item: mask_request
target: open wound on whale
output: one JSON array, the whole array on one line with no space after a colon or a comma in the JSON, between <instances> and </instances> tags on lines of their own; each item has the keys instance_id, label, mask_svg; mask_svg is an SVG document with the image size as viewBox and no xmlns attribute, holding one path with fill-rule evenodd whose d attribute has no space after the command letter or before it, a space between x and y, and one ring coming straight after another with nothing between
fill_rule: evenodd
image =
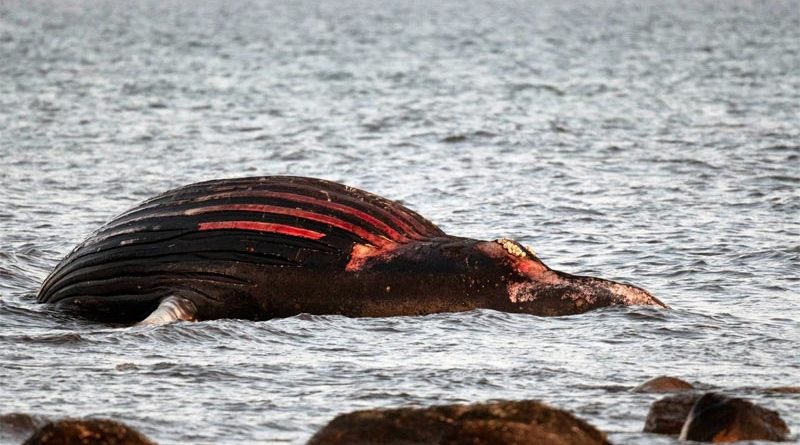
<instances>
[{"instance_id":1,"label":"open wound on whale","mask_svg":"<svg viewBox=\"0 0 800 445\"><path fill-rule=\"evenodd\" d=\"M170 296L161 300L158 307L146 318L137 324L140 325L160 325L169 323L180 320L185 321L197 321L197 309L194 303L188 299L176 296Z\"/></svg>"}]
</instances>

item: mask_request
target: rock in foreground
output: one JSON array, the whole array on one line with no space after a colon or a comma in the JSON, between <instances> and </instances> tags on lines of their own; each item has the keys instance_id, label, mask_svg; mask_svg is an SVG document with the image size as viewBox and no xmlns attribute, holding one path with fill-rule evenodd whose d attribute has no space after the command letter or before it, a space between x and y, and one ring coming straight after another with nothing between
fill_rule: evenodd
<instances>
[{"instance_id":1,"label":"rock in foreground","mask_svg":"<svg viewBox=\"0 0 800 445\"><path fill-rule=\"evenodd\" d=\"M47 423L48 419L43 416L20 413L9 413L0 415L0 443L18 443L30 435L37 428Z\"/></svg>"},{"instance_id":2,"label":"rock in foreground","mask_svg":"<svg viewBox=\"0 0 800 445\"><path fill-rule=\"evenodd\" d=\"M684 424L695 402L700 398L700 394L692 393L683 393L669 396L668 396L654 402L651 406L646 419L643 431L645 432L668 435L679 435Z\"/></svg>"},{"instance_id":3,"label":"rock in foreground","mask_svg":"<svg viewBox=\"0 0 800 445\"><path fill-rule=\"evenodd\" d=\"M788 439L789 432L788 428L777 412L762 407L740 398L734 398L715 393L708 393L700 397L693 406L680 435L680 440L687 440L718 443L751 440L783 441Z\"/></svg>"},{"instance_id":4,"label":"rock in foreground","mask_svg":"<svg viewBox=\"0 0 800 445\"><path fill-rule=\"evenodd\" d=\"M46 424L38 429L22 445L154 445L156 444L140 433L119 422L102 419L65 419Z\"/></svg>"},{"instance_id":5,"label":"rock in foreground","mask_svg":"<svg viewBox=\"0 0 800 445\"><path fill-rule=\"evenodd\" d=\"M371 444L392 445L501 445L505 444L528 445L570 445L609 444L602 433L584 421L577 418L571 414L536 401L504 401L484 404L435 406L428 408L407 408L358 411L338 416L311 438L307 445L367 445Z\"/></svg>"}]
</instances>

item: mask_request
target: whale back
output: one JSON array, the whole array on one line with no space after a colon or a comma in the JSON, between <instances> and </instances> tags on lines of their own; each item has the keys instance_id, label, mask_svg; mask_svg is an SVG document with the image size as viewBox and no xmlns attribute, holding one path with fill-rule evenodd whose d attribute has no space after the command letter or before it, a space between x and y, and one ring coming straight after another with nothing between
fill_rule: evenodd
<instances>
[{"instance_id":1,"label":"whale back","mask_svg":"<svg viewBox=\"0 0 800 445\"><path fill-rule=\"evenodd\" d=\"M355 244L390 250L400 244L446 236L437 226L401 204L358 189L320 179L281 176L217 180L188 185L161 194L120 215L99 229L64 258L45 281L37 298L42 302L76 301L82 298L157 301L174 286L196 287L198 282L220 286L229 283L247 283L249 279L236 271L254 269L237 265L291 267L345 268Z\"/></svg>"}]
</instances>

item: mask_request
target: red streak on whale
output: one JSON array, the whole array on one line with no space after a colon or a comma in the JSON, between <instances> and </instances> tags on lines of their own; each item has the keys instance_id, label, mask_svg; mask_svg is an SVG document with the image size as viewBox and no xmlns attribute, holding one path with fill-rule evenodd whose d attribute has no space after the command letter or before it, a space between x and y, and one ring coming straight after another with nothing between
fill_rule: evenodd
<instances>
[{"instance_id":1,"label":"red streak on whale","mask_svg":"<svg viewBox=\"0 0 800 445\"><path fill-rule=\"evenodd\" d=\"M221 221L217 222L203 222L198 225L198 230L201 231L230 229L235 230L243 230L263 232L274 233L300 237L315 240L322 238L325 234L314 231L281 224L256 222L252 221Z\"/></svg>"},{"instance_id":2,"label":"red streak on whale","mask_svg":"<svg viewBox=\"0 0 800 445\"><path fill-rule=\"evenodd\" d=\"M252 204L228 204L222 205L210 206L187 210L185 215L193 215L217 212L233 212L237 211L263 213L286 215L327 224L349 232L355 234L375 246L382 246L388 243L388 239L374 234L356 225L331 216L319 214L309 211L288 208L270 205Z\"/></svg>"},{"instance_id":3,"label":"red streak on whale","mask_svg":"<svg viewBox=\"0 0 800 445\"><path fill-rule=\"evenodd\" d=\"M429 233L430 229L423 227L413 216L409 215L398 208L376 208L376 211L382 211L385 216L404 233L400 233L370 214L354 208L350 205L334 202L330 198L327 200L293 193L269 191L234 191L207 195L196 201L245 197L274 198L302 204L310 204L337 211L357 218L371 225L377 230L382 231L389 239L400 242L408 241L409 236L416 239L423 239L430 235L440 235L440 233ZM394 213L401 211L403 219Z\"/></svg>"}]
</instances>

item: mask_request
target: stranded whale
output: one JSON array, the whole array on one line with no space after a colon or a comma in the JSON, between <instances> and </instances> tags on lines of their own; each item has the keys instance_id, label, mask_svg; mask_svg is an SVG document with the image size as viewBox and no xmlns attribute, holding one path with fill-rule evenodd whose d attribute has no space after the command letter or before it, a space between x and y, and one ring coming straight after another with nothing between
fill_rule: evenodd
<instances>
[{"instance_id":1,"label":"stranded whale","mask_svg":"<svg viewBox=\"0 0 800 445\"><path fill-rule=\"evenodd\" d=\"M352 317L414 315L485 308L547 316L569 315L611 305L665 305L642 288L593 277L577 276L549 269L532 251L512 240L483 241L447 235L432 223L401 204L358 189L325 180L299 177L259 177L208 181L177 188L150 199L110 221L67 255L46 279L37 297L40 302L61 304L94 320L129 323L236 318L259 320L300 314L340 314Z\"/></svg>"}]
</instances>

